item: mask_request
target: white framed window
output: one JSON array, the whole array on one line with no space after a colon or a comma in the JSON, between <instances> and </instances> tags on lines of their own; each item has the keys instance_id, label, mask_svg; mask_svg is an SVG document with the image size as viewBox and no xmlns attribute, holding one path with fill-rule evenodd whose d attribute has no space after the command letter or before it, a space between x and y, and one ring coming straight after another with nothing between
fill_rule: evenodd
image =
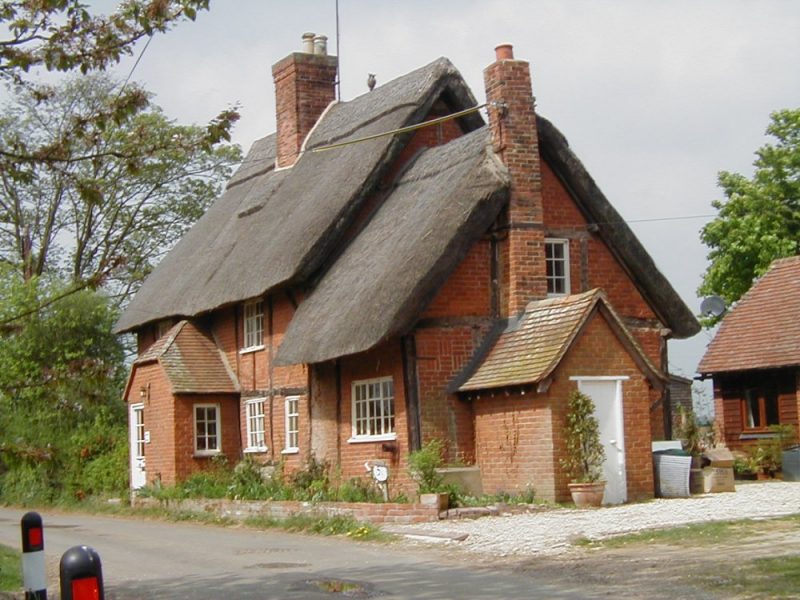
<instances>
[{"instance_id":1,"label":"white framed window","mask_svg":"<svg viewBox=\"0 0 800 600\"><path fill-rule=\"evenodd\" d=\"M241 350L252 350L263 346L263 302L259 300L248 302L244 304L244 316L243 320L244 338L244 346Z\"/></svg>"},{"instance_id":2,"label":"white framed window","mask_svg":"<svg viewBox=\"0 0 800 600\"><path fill-rule=\"evenodd\" d=\"M390 377L367 380L355 381L352 385L352 436L349 442L392 440L396 439L395 426L394 399L394 390L393 381Z\"/></svg>"},{"instance_id":3,"label":"white framed window","mask_svg":"<svg viewBox=\"0 0 800 600\"><path fill-rule=\"evenodd\" d=\"M206 456L219 454L221 449L221 440L220 438L221 428L220 404L194 404L194 426L195 454L201 456Z\"/></svg>"},{"instance_id":4,"label":"white framed window","mask_svg":"<svg viewBox=\"0 0 800 600\"><path fill-rule=\"evenodd\" d=\"M565 239L555 239L547 238L545 243L546 279L548 296L560 296L570 294L569 240Z\"/></svg>"},{"instance_id":5,"label":"white framed window","mask_svg":"<svg viewBox=\"0 0 800 600\"><path fill-rule=\"evenodd\" d=\"M160 339L171 329L173 325L173 321L170 319L166 320L162 320L157 323L156 339Z\"/></svg>"},{"instance_id":6,"label":"white framed window","mask_svg":"<svg viewBox=\"0 0 800 600\"><path fill-rule=\"evenodd\" d=\"M285 399L285 447L282 453L289 454L299 452L299 402L300 398L297 396L290 396Z\"/></svg>"},{"instance_id":7,"label":"white framed window","mask_svg":"<svg viewBox=\"0 0 800 600\"><path fill-rule=\"evenodd\" d=\"M267 450L265 434L265 415L264 410L265 402L265 398L256 398L245 401L246 421L247 445L244 452L264 452Z\"/></svg>"}]
</instances>

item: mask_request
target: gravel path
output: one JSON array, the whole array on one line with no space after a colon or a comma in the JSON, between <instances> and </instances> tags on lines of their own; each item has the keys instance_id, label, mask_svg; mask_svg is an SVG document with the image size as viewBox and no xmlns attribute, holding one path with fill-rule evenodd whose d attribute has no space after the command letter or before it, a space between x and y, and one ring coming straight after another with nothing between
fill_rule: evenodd
<instances>
[{"instance_id":1,"label":"gravel path","mask_svg":"<svg viewBox=\"0 0 800 600\"><path fill-rule=\"evenodd\" d=\"M800 482L771 482L738 484L735 493L716 493L677 499L658 499L648 502L595 509L556 509L533 513L483 518L472 520L450 520L404 527L406 533L468 533L469 537L458 545L466 551L496 556L557 554L568 550L573 541L581 538L600 539L622 534L699 522L777 516L800 513Z\"/></svg>"}]
</instances>

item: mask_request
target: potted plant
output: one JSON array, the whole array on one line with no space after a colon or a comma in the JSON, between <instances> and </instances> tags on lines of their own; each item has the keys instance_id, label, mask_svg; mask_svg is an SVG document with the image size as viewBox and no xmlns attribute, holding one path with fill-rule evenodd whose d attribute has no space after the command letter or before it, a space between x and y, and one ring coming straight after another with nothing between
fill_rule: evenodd
<instances>
[{"instance_id":1,"label":"potted plant","mask_svg":"<svg viewBox=\"0 0 800 600\"><path fill-rule=\"evenodd\" d=\"M594 403L590 397L578 390L574 390L569 398L565 430L566 453L560 462L570 478L569 488L573 501L578 507L593 506L601 506L606 482L601 480L605 452L600 440L599 423L594 414Z\"/></svg>"}]
</instances>

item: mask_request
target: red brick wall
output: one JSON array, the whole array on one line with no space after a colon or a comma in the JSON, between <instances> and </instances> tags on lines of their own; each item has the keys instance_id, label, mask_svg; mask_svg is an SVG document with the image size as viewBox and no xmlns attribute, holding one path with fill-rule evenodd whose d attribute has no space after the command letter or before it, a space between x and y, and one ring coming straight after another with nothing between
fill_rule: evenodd
<instances>
[{"instance_id":1,"label":"red brick wall","mask_svg":"<svg viewBox=\"0 0 800 600\"><path fill-rule=\"evenodd\" d=\"M145 445L146 480L149 485L159 478L167 485L175 481L175 413L172 392L168 381L160 365L156 361L134 367L133 375L126 400L128 404L144 403L143 415L145 431L150 434L150 442ZM140 392L144 388L146 397L141 397Z\"/></svg>"},{"instance_id":2,"label":"red brick wall","mask_svg":"<svg viewBox=\"0 0 800 600\"><path fill-rule=\"evenodd\" d=\"M570 376L626 376L631 379L623 381L623 409L628 501L653 497L653 481L649 416L649 384L603 318L596 314L557 368L550 390L543 394L529 393L523 396L516 393L508 396L502 391L486 395L475 401L477 458L481 468L484 490L489 493L500 491L521 491L531 484L539 498L561 501L568 500L567 478L560 467L559 461L564 451L564 440L561 433L565 421L568 396L578 385Z\"/></svg>"},{"instance_id":3,"label":"red brick wall","mask_svg":"<svg viewBox=\"0 0 800 600\"><path fill-rule=\"evenodd\" d=\"M239 406L238 397L234 395L187 395L181 394L174 397L175 425L174 429L175 447L175 462L174 479L170 482L162 473L162 481L167 485L184 479L193 473L210 467L212 456L194 456L194 406L198 404L215 404L219 406L219 423L221 439L221 455L225 456L232 466L240 459L242 443L239 426Z\"/></svg>"},{"instance_id":4,"label":"red brick wall","mask_svg":"<svg viewBox=\"0 0 800 600\"><path fill-rule=\"evenodd\" d=\"M438 292L434 299L424 312L421 318L479 316L489 316L491 312L491 244L489 240L481 239L473 245L468 254Z\"/></svg>"},{"instance_id":5,"label":"red brick wall","mask_svg":"<svg viewBox=\"0 0 800 600\"><path fill-rule=\"evenodd\" d=\"M423 444L432 439L439 439L445 442L448 461L458 460L471 463L475 460L474 437L474 423L471 405L452 394L447 394L446 388L456 375L461 372L473 355L485 331L475 329L469 326L419 328L415 332L421 427L421 439Z\"/></svg>"},{"instance_id":6,"label":"red brick wall","mask_svg":"<svg viewBox=\"0 0 800 600\"><path fill-rule=\"evenodd\" d=\"M302 53L293 53L277 63L272 67L276 96L277 141L277 163L281 168L294 164L304 140L324 110L335 98L335 83L338 63L336 57L315 55Z\"/></svg>"}]
</instances>

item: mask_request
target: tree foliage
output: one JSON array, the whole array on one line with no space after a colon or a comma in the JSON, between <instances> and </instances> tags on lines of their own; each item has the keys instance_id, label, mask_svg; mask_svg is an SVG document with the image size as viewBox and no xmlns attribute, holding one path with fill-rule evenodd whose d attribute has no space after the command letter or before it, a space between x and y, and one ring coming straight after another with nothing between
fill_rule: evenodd
<instances>
[{"instance_id":1,"label":"tree foliage","mask_svg":"<svg viewBox=\"0 0 800 600\"><path fill-rule=\"evenodd\" d=\"M765 272L773 260L800 253L800 109L774 111L767 133L775 138L775 142L766 144L756 152L755 171L751 179L737 173L723 172L719 173L719 182L726 199L712 202L719 215L704 227L700 238L710 249L708 256L710 263L699 290L699 294L716 294L725 299L727 303L734 303L749 289L755 279Z\"/></svg>"},{"instance_id":2,"label":"tree foliage","mask_svg":"<svg viewBox=\"0 0 800 600\"><path fill-rule=\"evenodd\" d=\"M117 314L105 297L95 292L84 290L64 297L41 310L32 312L0 332L0 493L4 500L14 502L50 501L66 497L75 498L94 493L119 492L127 486L127 439L121 391L125 372L122 345L110 331ZM0 317L22 311L25 307L60 294L64 285L37 277L25 282L15 270L0 266Z\"/></svg>"},{"instance_id":3,"label":"tree foliage","mask_svg":"<svg viewBox=\"0 0 800 600\"><path fill-rule=\"evenodd\" d=\"M123 301L135 288L161 256L204 211L221 190L222 182L229 177L232 164L241 158L237 147L207 145L204 128L176 125L154 105L119 123L93 123L94 132L71 142L62 157L92 156L91 160L33 161L18 163L14 169L0 170L0 260L15 267L26 280L48 274L78 282L103 283ZM53 90L52 96L45 103L27 89L19 90L0 118L0 141L6 148L27 144L45 148L70 135L114 104L119 88L105 73L69 79Z\"/></svg>"}]
</instances>

